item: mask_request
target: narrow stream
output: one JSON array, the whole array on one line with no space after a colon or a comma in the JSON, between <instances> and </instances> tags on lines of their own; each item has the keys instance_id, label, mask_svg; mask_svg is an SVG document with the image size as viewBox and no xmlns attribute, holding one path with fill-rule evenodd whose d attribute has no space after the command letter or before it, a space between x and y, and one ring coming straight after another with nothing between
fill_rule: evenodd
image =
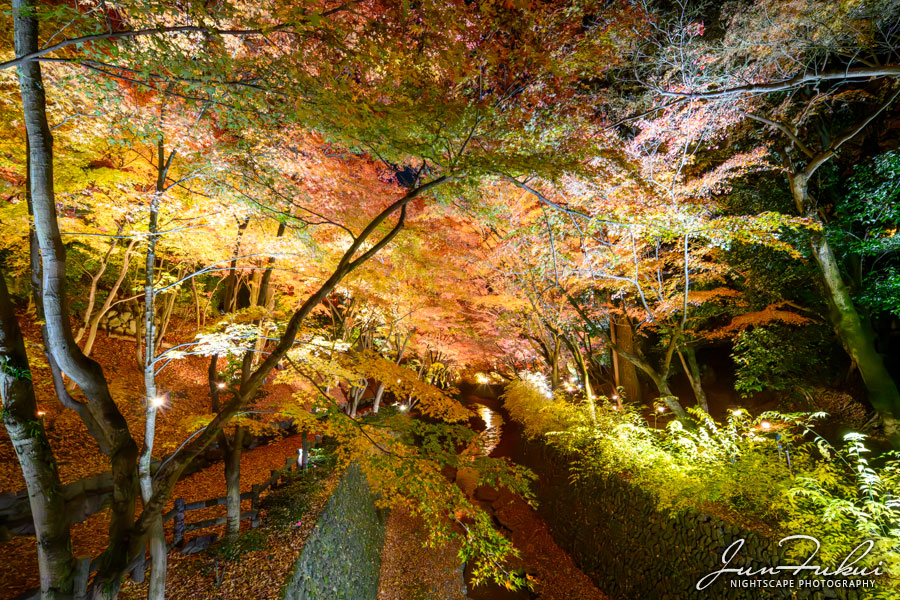
<instances>
[{"instance_id":1,"label":"narrow stream","mask_svg":"<svg viewBox=\"0 0 900 600\"><path fill-rule=\"evenodd\" d=\"M479 403L475 403L470 405L477 413L479 417L485 424L485 430L478 436L479 456L490 456L491 454L499 444L503 433L503 419L501 415L485 405Z\"/></svg>"},{"instance_id":2,"label":"narrow stream","mask_svg":"<svg viewBox=\"0 0 900 600\"><path fill-rule=\"evenodd\" d=\"M477 437L473 447L465 451L476 456L497 456L497 450L503 440L504 426L504 421L500 413L478 401L485 399L475 396L464 397L464 402L477 413L485 428ZM526 591L514 592L496 584L483 584L476 587L471 585L470 580L471 575L467 568L466 573L467 596L471 600L526 600L534 597ZM471 497L475 487L474 475L461 469L457 476L457 482Z\"/></svg>"}]
</instances>

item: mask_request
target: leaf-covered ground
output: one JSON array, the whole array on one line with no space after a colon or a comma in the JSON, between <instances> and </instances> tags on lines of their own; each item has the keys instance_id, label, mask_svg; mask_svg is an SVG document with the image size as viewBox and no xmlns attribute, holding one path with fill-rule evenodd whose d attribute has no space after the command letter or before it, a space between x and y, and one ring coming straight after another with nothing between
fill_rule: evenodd
<instances>
[{"instance_id":1,"label":"leaf-covered ground","mask_svg":"<svg viewBox=\"0 0 900 600\"><path fill-rule=\"evenodd\" d=\"M20 318L27 344L39 410L43 412L49 440L57 458L62 482L66 484L108 470L108 457L100 453L79 417L56 400L49 371L41 354L39 329L30 318ZM159 389L169 394L168 406L159 413L155 456L160 457L173 451L195 428L194 417L210 412L207 378L208 359L204 357L188 357L168 364L159 377ZM111 337L101 330L92 355L103 367L110 382L111 393L127 421L132 434L139 439L144 425L142 372L137 368L135 342ZM39 585L35 538L30 536L17 536L10 541L0 543L0 600L6 599ZM244 453L241 464L241 492L250 491L251 487L268 479L271 470L283 467L287 458L296 456L300 438L289 437ZM165 510L172 507L175 498L184 497L187 502L225 496L224 465L217 463L180 481ZM108 511L103 511L73 526L71 532L76 556L97 556L104 550L107 538ZM26 488L20 466L5 429L0 429L0 492L16 493ZM188 523L225 515L225 506L218 506L189 512L185 518ZM291 392L281 386L267 386L266 391L273 397ZM224 525L197 533L222 532ZM180 333L177 329L167 340L178 341ZM245 501L242 510L249 510L249 501ZM166 526L171 536L171 520Z\"/></svg>"},{"instance_id":2,"label":"leaf-covered ground","mask_svg":"<svg viewBox=\"0 0 900 600\"><path fill-rule=\"evenodd\" d=\"M459 559L454 547L431 548L424 546L425 534L422 522L409 514L406 509L399 507L392 510L388 523L382 558L380 586L378 600L463 600L467 598L460 588L461 579ZM494 514L521 553L519 566L526 571L533 586L532 593L508 593L509 598L537 598L541 600L608 600L608 596L601 592L554 541L547 526L536 512L522 499L507 491L501 491L499 498L493 502ZM487 591L475 588L472 598L505 598L506 590Z\"/></svg>"},{"instance_id":3,"label":"leaf-covered ground","mask_svg":"<svg viewBox=\"0 0 900 600\"><path fill-rule=\"evenodd\" d=\"M425 547L423 543L426 537L422 520L412 516L405 507L399 506L392 509L388 522L383 549L380 575L378 600L465 600L459 561L454 547L433 548Z\"/></svg>"},{"instance_id":4,"label":"leaf-covered ground","mask_svg":"<svg viewBox=\"0 0 900 600\"><path fill-rule=\"evenodd\" d=\"M521 554L521 558L534 583L534 590L540 600L608 600L607 596L595 587L592 581L575 564L571 557L555 543L546 524L536 512L522 499L505 490L501 490L499 497L492 503L494 515L503 527L510 531L510 538ZM599 537L597 543L605 543Z\"/></svg>"},{"instance_id":5,"label":"leaf-covered ground","mask_svg":"<svg viewBox=\"0 0 900 600\"><path fill-rule=\"evenodd\" d=\"M42 355L39 329L30 318L20 314L19 319L26 340L39 411L43 412L48 437L58 462L62 483L66 484L109 469L108 458L101 454L80 418L73 411L65 409L56 399L49 370ZM161 457L173 451L197 428L195 417L210 413L207 373L209 358L190 356L170 363L159 373L158 384L160 392L168 395L167 405L158 415L154 456ZM137 440L141 440L144 426L143 376L137 364L135 342L111 337L100 330L91 356L101 364L108 379L113 398L127 420L130 432ZM5 429L0 429L0 491L14 493L24 489L25 484L18 461ZM279 385L266 385L264 390L268 395L264 402L268 404L291 393L290 387ZM187 330L183 327L166 336L166 342L176 343L187 339Z\"/></svg>"},{"instance_id":6,"label":"leaf-covered ground","mask_svg":"<svg viewBox=\"0 0 900 600\"><path fill-rule=\"evenodd\" d=\"M31 536L18 536L8 542L0 543L0 599L7 599L39 585L35 538ZM287 457L296 455L296 449L300 444L299 436L291 436L271 444L261 446L243 453L241 463L241 492L250 491L253 485L268 480L271 470L283 467ZM175 498L183 497L187 502L225 496L224 464L220 462L181 480L176 486L175 491L165 510L171 509ZM72 534L75 555L97 557L106 546L108 523L108 510L92 516L84 522L73 525ZM186 514L186 524L225 515L224 505L191 511ZM189 533L188 537L215 532L221 535L224 530L224 525ZM249 499L242 504L242 510L249 510ZM167 525L167 534L171 540L171 520Z\"/></svg>"},{"instance_id":7,"label":"leaf-covered ground","mask_svg":"<svg viewBox=\"0 0 900 600\"><path fill-rule=\"evenodd\" d=\"M282 589L321 512L338 483L342 472L325 469L320 473L313 468L283 488L274 492L263 502L260 528L250 531L245 523L241 535L235 542L220 543L200 553L188 556L170 552L166 596L170 600L276 600L281 598ZM147 597L147 582L140 584L127 580L120 595L121 600L139 600Z\"/></svg>"}]
</instances>

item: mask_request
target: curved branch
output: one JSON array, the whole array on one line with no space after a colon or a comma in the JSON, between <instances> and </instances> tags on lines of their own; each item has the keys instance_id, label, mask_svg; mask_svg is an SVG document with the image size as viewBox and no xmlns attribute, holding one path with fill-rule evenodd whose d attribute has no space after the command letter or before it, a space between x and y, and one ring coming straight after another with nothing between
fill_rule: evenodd
<instances>
[{"instance_id":1,"label":"curved branch","mask_svg":"<svg viewBox=\"0 0 900 600\"><path fill-rule=\"evenodd\" d=\"M900 95L900 88L885 102L881 105L859 124L843 135L836 140L827 151L820 153L813 157L809 164L804 171L803 176L808 179L823 164L833 157L841 146L855 137L860 133L882 112Z\"/></svg>"},{"instance_id":2,"label":"curved branch","mask_svg":"<svg viewBox=\"0 0 900 600\"><path fill-rule=\"evenodd\" d=\"M233 36L238 37L260 35L264 36L272 33L288 31L291 26L311 21L307 15L293 23L283 23L271 27L251 29L221 29L213 27L200 25L189 25L149 28L145 29L111 32L68 38L57 43L17 57L11 60L0 63L0 70L16 67L67 47L98 41L110 41L156 35L165 35L195 33L205 33L223 36ZM328 17L347 8L352 2L321 12L318 17Z\"/></svg>"},{"instance_id":3,"label":"curved branch","mask_svg":"<svg viewBox=\"0 0 900 600\"><path fill-rule=\"evenodd\" d=\"M749 112L744 114L750 118L770 126L774 127L785 134L807 157L812 158L814 157L814 153L803 143L792 129L782 122L776 121Z\"/></svg>"},{"instance_id":4,"label":"curved branch","mask_svg":"<svg viewBox=\"0 0 900 600\"><path fill-rule=\"evenodd\" d=\"M793 89L804 85L828 81L849 81L863 79L885 77L900 77L900 66L886 66L882 67L830 70L817 73L804 73L789 79L766 83L746 85L709 91L677 92L673 91L659 90L660 94L665 97L673 97L685 100L696 99L707 100L740 95L757 94L764 94Z\"/></svg>"}]
</instances>

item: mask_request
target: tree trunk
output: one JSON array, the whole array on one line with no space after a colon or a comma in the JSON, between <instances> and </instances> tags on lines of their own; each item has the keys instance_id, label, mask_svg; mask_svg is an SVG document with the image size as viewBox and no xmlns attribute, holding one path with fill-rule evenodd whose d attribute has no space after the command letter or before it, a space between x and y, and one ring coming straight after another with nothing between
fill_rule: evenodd
<instances>
[{"instance_id":1,"label":"tree trunk","mask_svg":"<svg viewBox=\"0 0 900 600\"><path fill-rule=\"evenodd\" d=\"M0 273L0 384L0 397L2 401L2 419L19 461L25 479L36 536L42 600L69 599L73 591L73 580L75 567L66 508L56 462L46 436L42 418L38 416L32 380L23 338L7 291L4 274Z\"/></svg>"},{"instance_id":2,"label":"tree trunk","mask_svg":"<svg viewBox=\"0 0 900 600\"><path fill-rule=\"evenodd\" d=\"M589 370L583 354L578 346L577 341L572 341L566 336L557 336L557 338L562 337L564 342L569 349L578 367L584 383L584 391L585 401L588 406L589 413L592 423L596 424L597 419L596 410L596 406L593 391L590 380Z\"/></svg>"},{"instance_id":3,"label":"tree trunk","mask_svg":"<svg viewBox=\"0 0 900 600\"><path fill-rule=\"evenodd\" d=\"M376 390L373 402L373 413L378 414L382 397L386 386L384 382L380 382Z\"/></svg>"},{"instance_id":4,"label":"tree trunk","mask_svg":"<svg viewBox=\"0 0 900 600\"><path fill-rule=\"evenodd\" d=\"M681 420L685 420L689 418L687 413L669 387L667 377L655 373L650 375L659 391L661 401Z\"/></svg>"},{"instance_id":5,"label":"tree trunk","mask_svg":"<svg viewBox=\"0 0 900 600\"><path fill-rule=\"evenodd\" d=\"M167 557L168 549L165 536L164 526L161 515L153 515L148 532L151 561L151 574L148 592L148 600L160 600L165 598L165 589L167 574Z\"/></svg>"},{"instance_id":6,"label":"tree trunk","mask_svg":"<svg viewBox=\"0 0 900 600\"><path fill-rule=\"evenodd\" d=\"M237 426L231 440L223 429L218 435L218 442L224 453L224 466L226 485L226 536L232 538L239 534L240 526L240 463L243 440L243 428ZM239 223L235 244L223 294L222 308L227 314L237 309L237 257L239 256L241 239L249 223L249 216ZM213 412L219 412L219 383L216 369L218 354L211 357L208 373ZM252 364L252 353L246 352L242 359L241 380L245 379Z\"/></svg>"},{"instance_id":7,"label":"tree trunk","mask_svg":"<svg viewBox=\"0 0 900 600\"><path fill-rule=\"evenodd\" d=\"M560 371L559 367L560 347L561 346L560 342L559 335L554 335L553 346L550 357L551 365L551 389L556 390L560 384Z\"/></svg>"},{"instance_id":8,"label":"tree trunk","mask_svg":"<svg viewBox=\"0 0 900 600\"><path fill-rule=\"evenodd\" d=\"M844 347L858 368L868 392L869 401L883 420L885 432L896 447L900 444L900 391L884 364L882 356L877 352L873 333L855 307L850 292L841 275L839 262L827 240L824 230L810 231L811 250L820 270L834 328ZM814 220L824 227L808 191L808 179L811 173L792 173L789 177L789 182L798 211Z\"/></svg>"},{"instance_id":9,"label":"tree trunk","mask_svg":"<svg viewBox=\"0 0 900 600\"><path fill-rule=\"evenodd\" d=\"M249 302L250 306L255 306L264 304L260 301L262 288L261 284L264 272L257 269L253 271L247 283L250 291L250 295Z\"/></svg>"},{"instance_id":10,"label":"tree trunk","mask_svg":"<svg viewBox=\"0 0 900 600\"><path fill-rule=\"evenodd\" d=\"M641 388L636 366L628 360L622 361L622 355L613 348L613 352L618 365L619 377L618 385L622 387L626 400L635 403L640 403L642 399ZM624 322L619 322L611 318L611 334L614 329L614 337L615 347L629 353L635 353L634 340L631 324L627 321L627 317L623 317Z\"/></svg>"},{"instance_id":11,"label":"tree trunk","mask_svg":"<svg viewBox=\"0 0 900 600\"><path fill-rule=\"evenodd\" d=\"M107 587L113 596L117 593L119 581L104 581L104 571L107 566L121 567L128 561L127 546L132 526L137 491L137 447L129 432L127 423L113 401L100 365L85 356L74 342L70 325L66 289L65 249L59 231L53 182L53 141L46 117L46 102L40 65L39 61L28 61L18 67L19 81L28 146L28 175L36 235L42 261L42 300L47 331L47 346L62 371L76 383L88 400L86 406L102 429L103 437L98 443L109 449L114 489L111 504L109 546L103 558L101 570L94 583ZM16 56L23 56L38 50L38 22L34 14L36 7L34 0L13 0Z\"/></svg>"},{"instance_id":12,"label":"tree trunk","mask_svg":"<svg viewBox=\"0 0 900 600\"><path fill-rule=\"evenodd\" d=\"M240 490L240 462L243 448L244 428L239 425L235 429L233 439L229 441L223 433L221 439L225 452L226 506L226 536L235 537L240 533L240 515L241 511ZM270 284L275 258L269 257L265 271L258 278L259 284L251 301L251 305L255 305L266 297ZM241 367L241 378L242 386L251 373L257 353L251 350L244 352ZM215 400L218 405L218 383L214 389L211 382L216 378L215 363L218 357L213 357L209 372L211 394L215 389ZM275 238L282 237L286 229L285 223L280 223ZM243 220L239 235L244 231L250 218ZM238 255L240 236L235 245L234 257ZM229 312L238 308L233 302L229 308ZM259 328L263 320L255 320L255 325ZM232 262L232 273L236 268L236 262ZM256 344L258 348L261 342L257 340Z\"/></svg>"},{"instance_id":13,"label":"tree trunk","mask_svg":"<svg viewBox=\"0 0 900 600\"><path fill-rule=\"evenodd\" d=\"M135 358L139 367L143 370L144 366L144 337L145 329L144 320L146 316L143 306L141 306L137 311L135 316L136 320L136 334L135 332L136 353Z\"/></svg>"},{"instance_id":14,"label":"tree trunk","mask_svg":"<svg viewBox=\"0 0 900 600\"><path fill-rule=\"evenodd\" d=\"M228 436L224 431L220 431L217 436L217 442L224 454L224 465L226 485L226 535L233 536L239 534L240 524L240 465L243 437L243 429L238 426L233 437L234 441L230 441ZM225 383L220 380L217 366L219 355L213 355L210 359L208 370L208 382L211 401L211 411L215 414L220 411L220 395Z\"/></svg>"},{"instance_id":15,"label":"tree trunk","mask_svg":"<svg viewBox=\"0 0 900 600\"><path fill-rule=\"evenodd\" d=\"M243 447L244 428L238 425L231 439L226 438L225 453L226 502L226 536L234 538L240 533L240 463Z\"/></svg>"},{"instance_id":16,"label":"tree trunk","mask_svg":"<svg viewBox=\"0 0 900 600\"><path fill-rule=\"evenodd\" d=\"M820 268L830 308L830 315L836 332L848 353L856 364L868 392L869 401L883 419L886 434L896 442L900 440L900 396L896 383L885 366L882 356L876 351L874 335L854 305L849 291L842 278L837 260L823 232L811 232L811 244L813 253Z\"/></svg>"},{"instance_id":17,"label":"tree trunk","mask_svg":"<svg viewBox=\"0 0 900 600\"><path fill-rule=\"evenodd\" d=\"M661 368L656 368L636 349L629 351L625 350L620 344L621 338L614 342L611 336L601 328L593 324L592 328L624 359L647 374L655 384L660 394L660 398L686 426L691 427L693 423L679 401L677 397L673 395L668 385L668 376L671 357L677 338L672 339L665 358L661 362ZM573 306L585 322L591 324L593 323L591 319L572 297L568 297L569 303Z\"/></svg>"},{"instance_id":18,"label":"tree trunk","mask_svg":"<svg viewBox=\"0 0 900 600\"><path fill-rule=\"evenodd\" d=\"M368 379L364 379L362 383L362 387L354 387L351 392L350 399L351 399L349 416L355 419L357 415L359 403L368 387ZM364 329L360 334L356 342L358 351L363 352L367 350L371 347L373 329Z\"/></svg>"},{"instance_id":19,"label":"tree trunk","mask_svg":"<svg viewBox=\"0 0 900 600\"><path fill-rule=\"evenodd\" d=\"M610 338L612 343L609 347L610 356L613 369L613 378L616 391L614 398L621 409L622 403L621 394L619 388L622 387L622 381L620 371L620 362L618 353L615 351L614 346L617 342L616 327L610 318Z\"/></svg>"},{"instance_id":20,"label":"tree trunk","mask_svg":"<svg viewBox=\"0 0 900 600\"><path fill-rule=\"evenodd\" d=\"M358 407L359 401L361 397L364 392L365 388L357 388L359 387L353 389L351 393L350 414L350 418L356 418Z\"/></svg>"},{"instance_id":21,"label":"tree trunk","mask_svg":"<svg viewBox=\"0 0 900 600\"><path fill-rule=\"evenodd\" d=\"M208 377L209 393L211 401L211 412L215 414L219 411L220 407L220 400L219 402L220 391L225 385L225 381L220 381L217 367L219 355L216 354L211 356L208 368Z\"/></svg>"},{"instance_id":22,"label":"tree trunk","mask_svg":"<svg viewBox=\"0 0 900 600\"><path fill-rule=\"evenodd\" d=\"M426 357L423 356L421 364L417 374L417 380L422 380L426 369ZM413 395L409 393L406 403L407 409L411 409L413 406Z\"/></svg>"},{"instance_id":23,"label":"tree trunk","mask_svg":"<svg viewBox=\"0 0 900 600\"><path fill-rule=\"evenodd\" d=\"M243 449L244 427L237 425L231 439L223 432L220 437L220 443L223 447L225 453L224 460L224 465L226 484L226 536L233 538L240 533L240 463ZM242 383L251 373L254 355L252 351L246 351L242 359L241 374ZM212 376L212 369L209 375Z\"/></svg>"},{"instance_id":24,"label":"tree trunk","mask_svg":"<svg viewBox=\"0 0 900 600\"><path fill-rule=\"evenodd\" d=\"M82 351L87 357L91 354L98 330L100 321L104 315L108 312L114 301L115 296L120 288L129 270L132 251L138 240L131 240L125 250L123 257L123 262L120 273L110 290L102 306L92 317L88 327L87 338Z\"/></svg>"},{"instance_id":25,"label":"tree trunk","mask_svg":"<svg viewBox=\"0 0 900 600\"><path fill-rule=\"evenodd\" d=\"M677 351L686 375L692 388L698 404L706 413L709 413L709 407L707 397L702 387L701 376L694 349L690 346L686 346L681 350Z\"/></svg>"},{"instance_id":26,"label":"tree trunk","mask_svg":"<svg viewBox=\"0 0 900 600\"><path fill-rule=\"evenodd\" d=\"M117 228L117 232L111 243L109 248L104 256L96 273L91 276L91 283L88 296L88 303L85 312L83 325L79 330L75 337L75 342L79 343L89 326L94 308L99 281L102 276L105 272L111 256L118 244L124 226L121 222Z\"/></svg>"},{"instance_id":27,"label":"tree trunk","mask_svg":"<svg viewBox=\"0 0 900 600\"><path fill-rule=\"evenodd\" d=\"M232 259L230 265L225 281L221 303L223 312L232 312L237 308L238 282L236 263L240 252L240 245L242 237L249 223L249 216L239 222Z\"/></svg>"},{"instance_id":28,"label":"tree trunk","mask_svg":"<svg viewBox=\"0 0 900 600\"><path fill-rule=\"evenodd\" d=\"M41 323L42 349L47 361L53 383L54 390L60 403L67 408L76 412L83 421L91 436L99 442L107 440L102 426L94 417L86 405L73 399L67 389L63 374L53 355L50 351L49 336L43 311L42 288L42 271L40 251L34 229L29 232L30 270L31 293L37 319ZM30 185L26 182L26 194L29 210L29 214L33 216L32 204L30 194ZM107 454L109 450L106 445L100 444L100 451Z\"/></svg>"},{"instance_id":29,"label":"tree trunk","mask_svg":"<svg viewBox=\"0 0 900 600\"><path fill-rule=\"evenodd\" d=\"M165 179L174 156L174 150L165 161L163 141L161 137L158 143L158 171L156 189L150 200L148 232L145 267L144 302L145 339L144 348L145 419L144 445L139 460L139 478L142 500L146 506L153 496L154 488L151 473L152 454L155 438L156 417L163 400L159 397L155 379L156 371L156 355L155 351L157 336L155 318L155 271L159 208L162 196L165 190ZM161 517L155 516L149 528L149 537L151 552L151 576L148 591L148 600L163 600L165 596L165 588L167 564L167 551Z\"/></svg>"},{"instance_id":30,"label":"tree trunk","mask_svg":"<svg viewBox=\"0 0 900 600\"><path fill-rule=\"evenodd\" d=\"M414 332L415 331L410 331L404 340L402 345L399 345L399 332L397 335L398 349L395 364L399 365L401 363L406 347ZM377 414L379 410L382 397L386 386L384 382L380 382L376 391L373 403L373 413Z\"/></svg>"},{"instance_id":31,"label":"tree trunk","mask_svg":"<svg viewBox=\"0 0 900 600\"><path fill-rule=\"evenodd\" d=\"M198 292L196 285L196 277L191 277L190 280L191 288L195 306L196 328L199 331L202 325L201 320L201 307L200 300Z\"/></svg>"}]
</instances>

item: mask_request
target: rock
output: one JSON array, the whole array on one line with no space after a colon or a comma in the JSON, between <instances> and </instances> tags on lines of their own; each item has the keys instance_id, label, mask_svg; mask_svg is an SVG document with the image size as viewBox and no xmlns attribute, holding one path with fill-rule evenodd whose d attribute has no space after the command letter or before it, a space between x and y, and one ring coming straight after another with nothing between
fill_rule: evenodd
<instances>
[{"instance_id":1,"label":"rock","mask_svg":"<svg viewBox=\"0 0 900 600\"><path fill-rule=\"evenodd\" d=\"M4 492L0 494L0 511L7 509L15 505L18 501L18 496L14 494Z\"/></svg>"},{"instance_id":2,"label":"rock","mask_svg":"<svg viewBox=\"0 0 900 600\"><path fill-rule=\"evenodd\" d=\"M477 487L474 492L474 497L479 500L487 502L493 502L499 498L499 492L491 486L485 486L487 485Z\"/></svg>"},{"instance_id":3,"label":"rock","mask_svg":"<svg viewBox=\"0 0 900 600\"><path fill-rule=\"evenodd\" d=\"M82 479L69 484L64 487L64 495L67 500L78 496L84 494L85 490L85 481Z\"/></svg>"},{"instance_id":4,"label":"rock","mask_svg":"<svg viewBox=\"0 0 900 600\"><path fill-rule=\"evenodd\" d=\"M217 540L219 534L209 534L195 537L186 542L184 546L180 551L180 554L187 555L198 553L206 549L206 548Z\"/></svg>"}]
</instances>

